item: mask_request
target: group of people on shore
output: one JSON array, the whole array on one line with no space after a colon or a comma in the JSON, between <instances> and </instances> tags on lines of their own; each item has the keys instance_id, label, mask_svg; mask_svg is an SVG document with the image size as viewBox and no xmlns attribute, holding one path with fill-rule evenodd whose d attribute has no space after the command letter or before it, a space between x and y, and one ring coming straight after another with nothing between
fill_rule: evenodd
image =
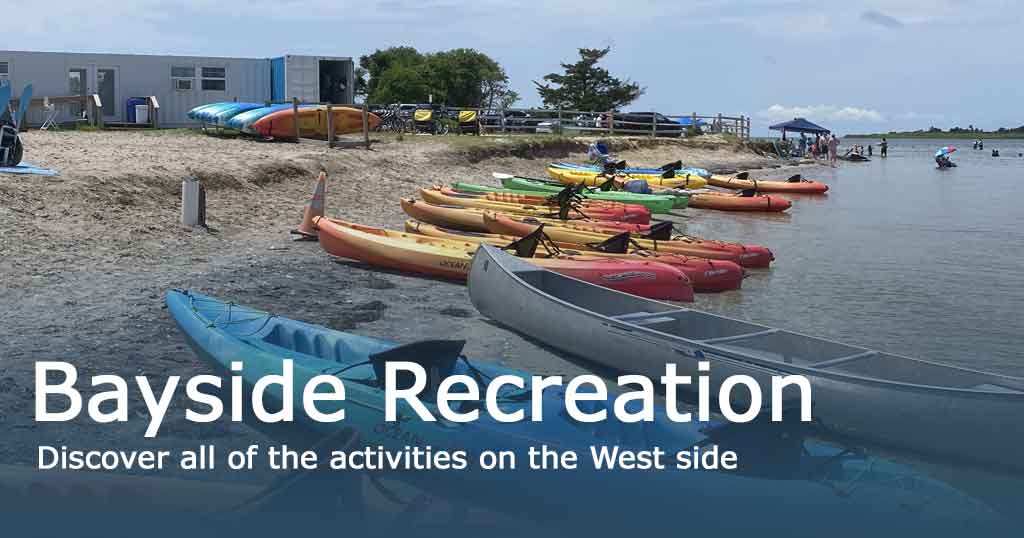
<instances>
[{"instance_id":1,"label":"group of people on shore","mask_svg":"<svg viewBox=\"0 0 1024 538\"><path fill-rule=\"evenodd\" d=\"M832 166L836 166L839 141L839 137L832 133L816 134L815 139L810 145L810 153L814 159L827 158ZM804 153L806 148L808 139L801 133L801 149Z\"/></svg>"}]
</instances>

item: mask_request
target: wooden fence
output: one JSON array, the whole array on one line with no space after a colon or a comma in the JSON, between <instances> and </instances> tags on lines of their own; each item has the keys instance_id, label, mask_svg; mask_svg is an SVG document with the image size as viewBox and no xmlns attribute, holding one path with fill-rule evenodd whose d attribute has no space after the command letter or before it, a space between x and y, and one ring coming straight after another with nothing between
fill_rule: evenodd
<instances>
[{"instance_id":1,"label":"wooden fence","mask_svg":"<svg viewBox=\"0 0 1024 538\"><path fill-rule=\"evenodd\" d=\"M734 135L742 139L750 139L751 119L745 116L711 115L691 114L664 114L653 112L601 112L555 109L516 108L498 109L487 109L437 106L442 115L453 121L463 111L476 112L475 130L481 134L549 133L568 135L579 135L686 136L694 126L704 133L720 133ZM395 105L383 106L370 105L370 109L392 115L382 122L384 130L411 132L422 131L422 127L411 118L414 111L408 109L401 111Z\"/></svg>"}]
</instances>

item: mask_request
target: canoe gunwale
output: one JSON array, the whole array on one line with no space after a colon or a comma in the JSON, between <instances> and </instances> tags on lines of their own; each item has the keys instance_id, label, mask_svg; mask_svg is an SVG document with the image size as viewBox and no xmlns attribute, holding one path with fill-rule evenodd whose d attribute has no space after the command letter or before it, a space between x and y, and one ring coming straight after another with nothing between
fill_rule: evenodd
<instances>
[{"instance_id":1,"label":"canoe gunwale","mask_svg":"<svg viewBox=\"0 0 1024 538\"><path fill-rule=\"evenodd\" d=\"M539 289L521 278L508 266L507 257L495 256L496 248L483 244L475 256L485 256L499 266L505 274L519 286L531 293L538 294L561 306L597 320L606 325L620 328L660 339L678 351L695 356L698 351L712 359L722 358L754 365L784 374L794 374L903 391L977 399L1024 403L1024 379L888 353L884 354L905 360L967 374L984 376L990 379L989 383L1020 392L1004 392L886 380L882 378L846 373L830 372L824 369L784 363L722 348L716 345L660 331L585 309ZM639 300L678 312L679 308L669 303L622 294L634 300ZM784 331L788 334L845 346L843 343L790 331ZM747 324L752 323L693 309L684 310ZM614 290L594 286L594 293L609 295L622 293ZM865 348L858 348L864 350L857 355L882 352ZM760 326L765 330L780 330L758 324L751 324ZM538 267L529 267L531 271L544 270ZM563 275L557 275L558 278L573 278ZM657 314L667 315L668 311ZM849 359L853 357L839 357Z\"/></svg>"}]
</instances>

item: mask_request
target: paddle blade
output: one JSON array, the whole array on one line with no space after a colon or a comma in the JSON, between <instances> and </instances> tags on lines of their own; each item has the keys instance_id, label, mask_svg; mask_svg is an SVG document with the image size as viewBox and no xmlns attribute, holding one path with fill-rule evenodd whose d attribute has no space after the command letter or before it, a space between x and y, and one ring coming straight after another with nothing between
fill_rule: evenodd
<instances>
[{"instance_id":1,"label":"paddle blade","mask_svg":"<svg viewBox=\"0 0 1024 538\"><path fill-rule=\"evenodd\" d=\"M789 177L787 181L790 182L801 182L803 178L801 174L796 174L790 177Z\"/></svg>"},{"instance_id":2,"label":"paddle blade","mask_svg":"<svg viewBox=\"0 0 1024 538\"><path fill-rule=\"evenodd\" d=\"M737 174L734 176L738 179L742 179L744 180L749 179L749 172L744 171Z\"/></svg>"}]
</instances>

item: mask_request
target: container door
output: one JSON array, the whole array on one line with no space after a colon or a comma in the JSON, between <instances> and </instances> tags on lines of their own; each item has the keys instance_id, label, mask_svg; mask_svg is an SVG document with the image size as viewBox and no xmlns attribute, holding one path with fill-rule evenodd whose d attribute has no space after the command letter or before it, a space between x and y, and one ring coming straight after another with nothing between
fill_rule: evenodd
<instances>
[{"instance_id":1,"label":"container door","mask_svg":"<svg viewBox=\"0 0 1024 538\"><path fill-rule=\"evenodd\" d=\"M99 94L103 107L103 115L105 119L116 119L119 114L120 108L118 100L118 69L113 67L98 67L96 71L96 84L97 88L96 93Z\"/></svg>"},{"instance_id":2,"label":"container door","mask_svg":"<svg viewBox=\"0 0 1024 538\"><path fill-rule=\"evenodd\" d=\"M321 99L319 93L319 62L316 57L308 56L287 56L285 62L287 87L285 96L286 100L290 100L294 97L305 103L319 103Z\"/></svg>"},{"instance_id":3,"label":"container door","mask_svg":"<svg viewBox=\"0 0 1024 538\"><path fill-rule=\"evenodd\" d=\"M89 94L88 71L86 68L73 67L68 69L68 83L69 95L74 96L84 96ZM78 118L83 118L84 108L82 102L70 103L68 106L68 112L71 117Z\"/></svg>"},{"instance_id":4,"label":"container door","mask_svg":"<svg viewBox=\"0 0 1024 538\"><path fill-rule=\"evenodd\" d=\"M284 57L280 57L271 59L271 101L274 103L284 103L287 99L286 95L285 72L285 61Z\"/></svg>"}]
</instances>

